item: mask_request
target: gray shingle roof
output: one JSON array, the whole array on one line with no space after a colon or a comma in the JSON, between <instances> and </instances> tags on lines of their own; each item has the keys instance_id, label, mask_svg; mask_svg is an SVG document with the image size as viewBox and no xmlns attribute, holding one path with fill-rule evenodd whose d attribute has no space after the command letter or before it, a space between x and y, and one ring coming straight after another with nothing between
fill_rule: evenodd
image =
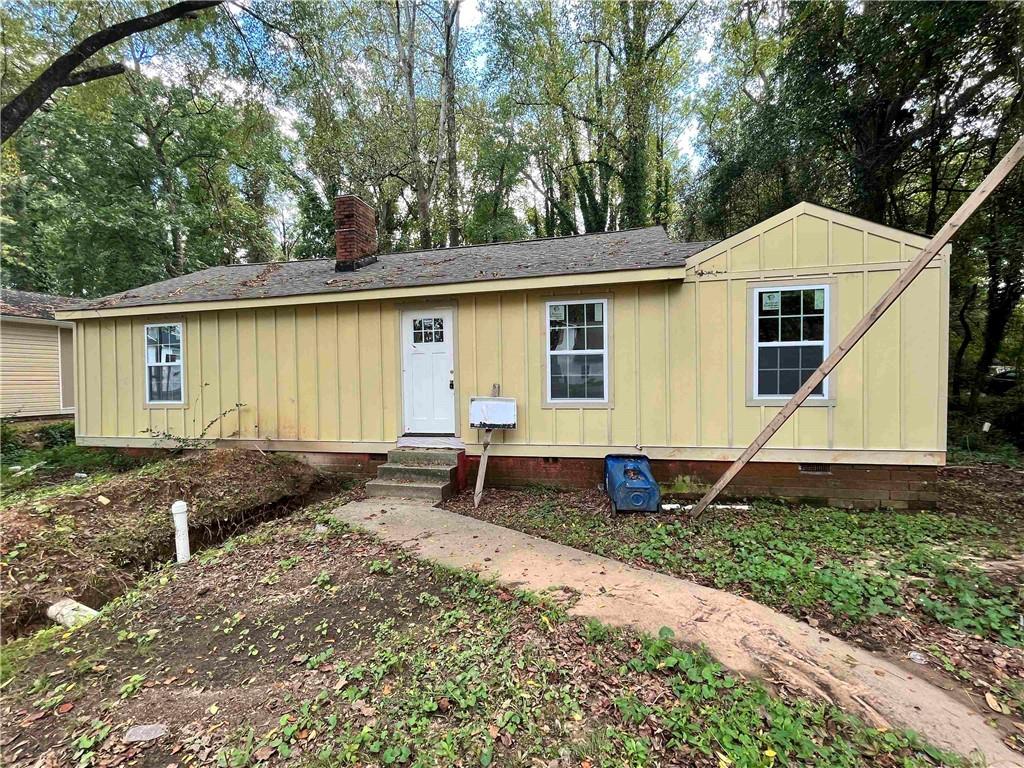
<instances>
[{"instance_id":1,"label":"gray shingle roof","mask_svg":"<svg viewBox=\"0 0 1024 768\"><path fill-rule=\"evenodd\" d=\"M0 315L6 316L54 320L54 309L66 309L71 305L76 304L79 300L74 298L5 288L0 295Z\"/></svg>"},{"instance_id":2,"label":"gray shingle roof","mask_svg":"<svg viewBox=\"0 0 1024 768\"><path fill-rule=\"evenodd\" d=\"M80 304L72 309L98 309L179 303L263 298L451 284L503 279L682 266L687 259L713 243L674 243L661 226L612 232L380 255L378 262L351 272L335 272L333 259L215 267Z\"/></svg>"}]
</instances>

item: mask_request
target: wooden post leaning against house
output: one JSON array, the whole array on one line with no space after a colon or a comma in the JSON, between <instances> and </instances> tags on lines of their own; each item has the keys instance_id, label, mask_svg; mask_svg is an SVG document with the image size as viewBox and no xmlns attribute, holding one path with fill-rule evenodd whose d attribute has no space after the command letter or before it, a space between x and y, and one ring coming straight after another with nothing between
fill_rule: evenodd
<instances>
[{"instance_id":1,"label":"wooden post leaning against house","mask_svg":"<svg viewBox=\"0 0 1024 768\"><path fill-rule=\"evenodd\" d=\"M1024 157L1024 137L1022 137L957 210L868 312L849 332L786 404L694 507L691 513L695 519L710 504L786 421L906 289L981 204Z\"/></svg>"},{"instance_id":2,"label":"wooden post leaning against house","mask_svg":"<svg viewBox=\"0 0 1024 768\"><path fill-rule=\"evenodd\" d=\"M474 509L478 508L482 498L484 481L488 460L488 455L492 434L492 429L485 429L485 433L483 439L483 449L481 455L475 487L474 496ZM500 384L492 385L491 397L498 397L500 394Z\"/></svg>"}]
</instances>

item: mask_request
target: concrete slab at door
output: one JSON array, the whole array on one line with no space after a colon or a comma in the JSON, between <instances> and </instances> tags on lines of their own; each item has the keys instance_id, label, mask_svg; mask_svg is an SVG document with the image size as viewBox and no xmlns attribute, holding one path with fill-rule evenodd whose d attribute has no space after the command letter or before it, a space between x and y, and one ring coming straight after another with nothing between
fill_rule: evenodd
<instances>
[{"instance_id":1,"label":"concrete slab at door","mask_svg":"<svg viewBox=\"0 0 1024 768\"><path fill-rule=\"evenodd\" d=\"M454 434L455 427L454 355L453 348L453 311L449 309L405 310L402 315L403 420L404 434Z\"/></svg>"}]
</instances>

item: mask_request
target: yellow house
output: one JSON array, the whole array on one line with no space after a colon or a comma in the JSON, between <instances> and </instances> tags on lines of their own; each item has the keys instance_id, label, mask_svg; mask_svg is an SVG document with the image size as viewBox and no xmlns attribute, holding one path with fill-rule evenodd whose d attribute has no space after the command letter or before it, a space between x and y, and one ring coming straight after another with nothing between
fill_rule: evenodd
<instances>
[{"instance_id":1,"label":"yellow house","mask_svg":"<svg viewBox=\"0 0 1024 768\"><path fill-rule=\"evenodd\" d=\"M77 325L78 443L95 446L161 447L185 437L244 447L301 452L317 460L372 468L397 446L442 446L464 452L464 468L471 474L482 448L482 432L469 426L469 398L499 389L517 402L517 428L494 433L488 477L496 482L596 483L606 453L646 453L661 478L713 479L734 459L925 243L927 239L804 202L718 243L674 243L660 227L567 237L377 256L373 211L356 197L346 196L336 202L337 260L218 267L96 300L58 314ZM739 492L820 498L848 505L916 506L929 503L935 469L945 458L949 248L945 249L735 482Z\"/></svg>"},{"instance_id":2,"label":"yellow house","mask_svg":"<svg viewBox=\"0 0 1024 768\"><path fill-rule=\"evenodd\" d=\"M74 303L73 299L41 293L4 289L0 298L0 415L5 418L42 417L73 414L75 409L73 338L73 323L54 319L54 309Z\"/></svg>"}]
</instances>

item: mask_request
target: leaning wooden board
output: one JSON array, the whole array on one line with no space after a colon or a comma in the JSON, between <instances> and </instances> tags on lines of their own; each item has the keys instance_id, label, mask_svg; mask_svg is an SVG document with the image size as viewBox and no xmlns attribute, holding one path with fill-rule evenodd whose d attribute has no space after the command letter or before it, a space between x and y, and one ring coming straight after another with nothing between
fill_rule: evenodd
<instances>
[{"instance_id":1,"label":"leaning wooden board","mask_svg":"<svg viewBox=\"0 0 1024 768\"><path fill-rule=\"evenodd\" d=\"M991 193L1024 157L1024 137L1022 137L960 207L861 320L857 323L786 404L694 507L692 513L696 518L710 504L775 433L899 297Z\"/></svg>"}]
</instances>

